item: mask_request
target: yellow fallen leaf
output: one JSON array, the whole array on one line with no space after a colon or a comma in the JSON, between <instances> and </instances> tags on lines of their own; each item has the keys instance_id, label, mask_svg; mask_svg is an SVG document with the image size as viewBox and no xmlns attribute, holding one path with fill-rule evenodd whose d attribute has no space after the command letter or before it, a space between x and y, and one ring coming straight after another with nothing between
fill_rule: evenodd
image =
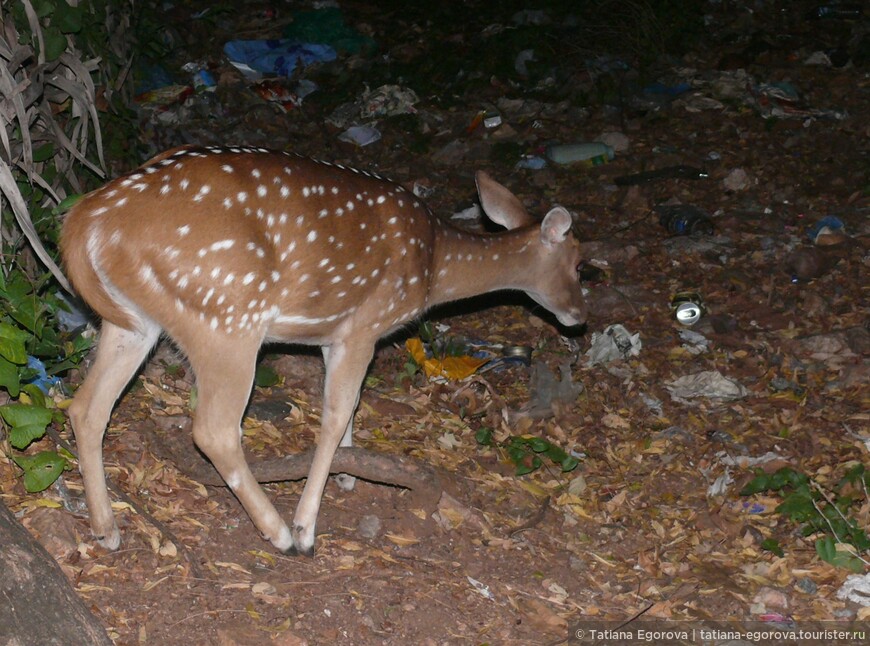
<instances>
[{"instance_id":1,"label":"yellow fallen leaf","mask_svg":"<svg viewBox=\"0 0 870 646\"><path fill-rule=\"evenodd\" d=\"M390 533L386 533L385 536L386 538L397 545L402 546L406 546L416 544L421 541L417 538L411 537L407 537Z\"/></svg>"},{"instance_id":2,"label":"yellow fallen leaf","mask_svg":"<svg viewBox=\"0 0 870 646\"><path fill-rule=\"evenodd\" d=\"M275 566L276 562L275 556L263 550L250 550L247 552L256 558L264 559L270 566Z\"/></svg>"},{"instance_id":3,"label":"yellow fallen leaf","mask_svg":"<svg viewBox=\"0 0 870 646\"><path fill-rule=\"evenodd\" d=\"M96 591L109 592L113 592L112 587L89 584L81 584L76 587L77 592L81 593L98 592Z\"/></svg>"},{"instance_id":4,"label":"yellow fallen leaf","mask_svg":"<svg viewBox=\"0 0 870 646\"><path fill-rule=\"evenodd\" d=\"M260 621L262 617L260 613L254 608L252 604L248 604L245 609L249 616L256 620L256 621Z\"/></svg>"},{"instance_id":5,"label":"yellow fallen leaf","mask_svg":"<svg viewBox=\"0 0 870 646\"><path fill-rule=\"evenodd\" d=\"M28 503L28 507L36 508L40 507L53 508L60 508L62 505L57 501L52 499L44 498L38 498Z\"/></svg>"},{"instance_id":6,"label":"yellow fallen leaf","mask_svg":"<svg viewBox=\"0 0 870 646\"><path fill-rule=\"evenodd\" d=\"M601 422L605 427L613 429L626 429L630 428L630 421L617 414L609 413L602 417Z\"/></svg>"},{"instance_id":7,"label":"yellow fallen leaf","mask_svg":"<svg viewBox=\"0 0 870 646\"><path fill-rule=\"evenodd\" d=\"M518 484L527 491L535 496L542 498L547 497L551 493L539 485L533 482L527 481L520 481Z\"/></svg>"},{"instance_id":8,"label":"yellow fallen leaf","mask_svg":"<svg viewBox=\"0 0 870 646\"><path fill-rule=\"evenodd\" d=\"M417 337L406 340L406 348L416 363L423 368L427 378L438 377L445 377L452 380L460 380L472 375L482 366L487 363L489 359L480 359L469 356L449 356L442 359L434 358L427 358L422 341Z\"/></svg>"},{"instance_id":9,"label":"yellow fallen leaf","mask_svg":"<svg viewBox=\"0 0 870 646\"><path fill-rule=\"evenodd\" d=\"M346 540L337 541L341 548L347 551L360 551L364 549L360 543L354 541Z\"/></svg>"},{"instance_id":10,"label":"yellow fallen leaf","mask_svg":"<svg viewBox=\"0 0 870 646\"><path fill-rule=\"evenodd\" d=\"M393 558L385 552L381 550L373 550L373 554L378 557L390 563L395 564L399 562Z\"/></svg>"},{"instance_id":11,"label":"yellow fallen leaf","mask_svg":"<svg viewBox=\"0 0 870 646\"><path fill-rule=\"evenodd\" d=\"M236 571L249 575L253 574L238 563L228 562L215 561L215 566L230 569Z\"/></svg>"},{"instance_id":12,"label":"yellow fallen leaf","mask_svg":"<svg viewBox=\"0 0 870 646\"><path fill-rule=\"evenodd\" d=\"M143 586L143 592L147 592L154 588L161 583L165 581L170 577L165 576L154 581L148 582Z\"/></svg>"}]
</instances>

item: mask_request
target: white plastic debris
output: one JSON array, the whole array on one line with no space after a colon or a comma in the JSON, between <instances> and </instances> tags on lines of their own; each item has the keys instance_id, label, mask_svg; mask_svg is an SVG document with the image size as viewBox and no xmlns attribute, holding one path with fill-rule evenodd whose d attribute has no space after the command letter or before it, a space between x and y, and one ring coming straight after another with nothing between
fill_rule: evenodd
<instances>
[{"instance_id":1,"label":"white plastic debris","mask_svg":"<svg viewBox=\"0 0 870 646\"><path fill-rule=\"evenodd\" d=\"M454 213L450 218L454 220L470 220L475 221L481 219L481 210L479 205L473 204L472 206Z\"/></svg>"},{"instance_id":2,"label":"white plastic debris","mask_svg":"<svg viewBox=\"0 0 870 646\"><path fill-rule=\"evenodd\" d=\"M644 392L640 392L639 396L644 404L648 409L659 417L663 417L662 401L657 398Z\"/></svg>"},{"instance_id":3,"label":"white plastic debris","mask_svg":"<svg viewBox=\"0 0 870 646\"><path fill-rule=\"evenodd\" d=\"M618 359L626 359L630 357L639 355L642 345L638 333L633 335L623 326L619 324L607 326L602 333L593 333L591 340L591 347L586 353L588 367L600 363L606 363Z\"/></svg>"},{"instance_id":4,"label":"white plastic debris","mask_svg":"<svg viewBox=\"0 0 870 646\"><path fill-rule=\"evenodd\" d=\"M696 355L704 353L708 351L710 341L704 335L689 329L681 329L678 334L683 342L682 347L686 349L690 354Z\"/></svg>"},{"instance_id":5,"label":"white plastic debris","mask_svg":"<svg viewBox=\"0 0 870 646\"><path fill-rule=\"evenodd\" d=\"M716 453L716 457L720 463L729 466L738 467L742 469L746 469L759 466L770 462L785 459L782 455L769 451L762 455L757 457L747 456L746 455L736 456L731 455L725 451L720 451Z\"/></svg>"},{"instance_id":6,"label":"white plastic debris","mask_svg":"<svg viewBox=\"0 0 870 646\"><path fill-rule=\"evenodd\" d=\"M381 134L379 130L371 126L352 126L339 135L338 139L342 141L355 144L362 147L380 140Z\"/></svg>"},{"instance_id":7,"label":"white plastic debris","mask_svg":"<svg viewBox=\"0 0 870 646\"><path fill-rule=\"evenodd\" d=\"M487 599L494 600L495 598L493 594L490 590L488 586L477 580L467 575L468 582L473 586L476 591Z\"/></svg>"},{"instance_id":8,"label":"white plastic debris","mask_svg":"<svg viewBox=\"0 0 870 646\"><path fill-rule=\"evenodd\" d=\"M730 486L734 481L729 469L726 468L725 472L721 475L708 487L707 496L712 498L722 496L726 494Z\"/></svg>"},{"instance_id":9,"label":"white plastic debris","mask_svg":"<svg viewBox=\"0 0 870 646\"><path fill-rule=\"evenodd\" d=\"M866 573L862 575L855 574L848 576L841 587L836 594L838 598L853 602L863 607L870 607L870 573Z\"/></svg>"},{"instance_id":10,"label":"white plastic debris","mask_svg":"<svg viewBox=\"0 0 870 646\"><path fill-rule=\"evenodd\" d=\"M726 377L717 371L705 371L688 375L666 383L666 387L674 400L687 404L689 399L704 398L722 401L730 401L745 397L748 393L747 389L736 381Z\"/></svg>"},{"instance_id":11,"label":"white plastic debris","mask_svg":"<svg viewBox=\"0 0 870 646\"><path fill-rule=\"evenodd\" d=\"M360 117L365 120L375 118L416 113L414 105L419 102L419 98L413 90L396 85L383 85L373 91L365 91L358 101L360 108Z\"/></svg>"}]
</instances>

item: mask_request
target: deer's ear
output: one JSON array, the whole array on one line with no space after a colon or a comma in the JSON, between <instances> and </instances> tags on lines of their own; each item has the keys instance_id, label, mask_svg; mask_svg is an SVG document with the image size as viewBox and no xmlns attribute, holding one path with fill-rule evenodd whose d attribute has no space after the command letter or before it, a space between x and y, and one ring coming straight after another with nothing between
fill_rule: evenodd
<instances>
[{"instance_id":1,"label":"deer's ear","mask_svg":"<svg viewBox=\"0 0 870 646\"><path fill-rule=\"evenodd\" d=\"M572 219L570 214L564 207L558 206L549 211L542 222L541 227L541 238L544 245L548 247L563 242L567 237L572 225Z\"/></svg>"},{"instance_id":2,"label":"deer's ear","mask_svg":"<svg viewBox=\"0 0 870 646\"><path fill-rule=\"evenodd\" d=\"M494 180L484 171L478 171L475 177L482 208L488 217L494 222L503 226L508 229L514 229L531 224L535 221L526 211L519 199L508 189Z\"/></svg>"}]
</instances>

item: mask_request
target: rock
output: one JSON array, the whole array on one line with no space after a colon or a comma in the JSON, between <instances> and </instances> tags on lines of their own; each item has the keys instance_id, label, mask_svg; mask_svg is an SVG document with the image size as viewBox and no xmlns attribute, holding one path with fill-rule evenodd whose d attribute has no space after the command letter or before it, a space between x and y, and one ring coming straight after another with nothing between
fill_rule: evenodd
<instances>
[{"instance_id":1,"label":"rock","mask_svg":"<svg viewBox=\"0 0 870 646\"><path fill-rule=\"evenodd\" d=\"M369 539L374 539L379 535L382 524L380 518L372 514L368 514L361 517L356 528L362 537Z\"/></svg>"},{"instance_id":2,"label":"rock","mask_svg":"<svg viewBox=\"0 0 870 646\"><path fill-rule=\"evenodd\" d=\"M749 187L751 181L746 171L741 168L736 168L729 173L723 181L723 186L730 191L742 191Z\"/></svg>"}]
</instances>

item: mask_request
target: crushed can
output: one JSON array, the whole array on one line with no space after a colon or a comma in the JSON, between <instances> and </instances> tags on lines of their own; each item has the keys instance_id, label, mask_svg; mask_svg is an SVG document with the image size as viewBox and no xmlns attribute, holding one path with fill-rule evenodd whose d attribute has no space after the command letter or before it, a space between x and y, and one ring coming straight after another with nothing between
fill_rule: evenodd
<instances>
[{"instance_id":1,"label":"crushed can","mask_svg":"<svg viewBox=\"0 0 870 646\"><path fill-rule=\"evenodd\" d=\"M706 312L706 308L700 296L697 292L687 292L676 293L671 300L670 306L675 320L681 324L687 326L691 326L697 323Z\"/></svg>"}]
</instances>

